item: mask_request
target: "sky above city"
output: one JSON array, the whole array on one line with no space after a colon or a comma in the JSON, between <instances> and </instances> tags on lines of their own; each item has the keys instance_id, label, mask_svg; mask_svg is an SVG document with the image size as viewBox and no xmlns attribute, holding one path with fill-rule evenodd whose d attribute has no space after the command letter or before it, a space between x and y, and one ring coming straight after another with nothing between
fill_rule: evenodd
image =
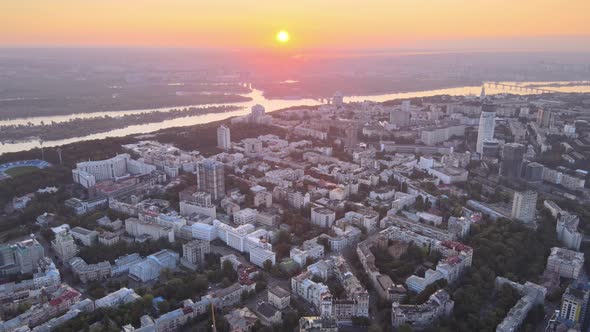
<instances>
[{"instance_id":1,"label":"sky above city","mask_svg":"<svg viewBox=\"0 0 590 332\"><path fill-rule=\"evenodd\" d=\"M590 1L586 0L355 0L305 0L289 1L267 0L151 0L131 1L109 0L5 0L0 2L0 46L157 46L220 48L308 49L317 48L375 49L394 48L527 48L578 49L587 48L590 40ZM282 30L288 31L290 37L287 43L277 43L276 34Z\"/></svg>"}]
</instances>

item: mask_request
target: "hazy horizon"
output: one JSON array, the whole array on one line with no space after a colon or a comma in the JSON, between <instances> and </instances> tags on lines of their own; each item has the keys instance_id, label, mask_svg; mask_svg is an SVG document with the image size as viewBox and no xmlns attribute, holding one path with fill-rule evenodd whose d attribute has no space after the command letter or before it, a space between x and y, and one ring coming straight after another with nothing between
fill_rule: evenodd
<instances>
[{"instance_id":1,"label":"hazy horizon","mask_svg":"<svg viewBox=\"0 0 590 332\"><path fill-rule=\"evenodd\" d=\"M0 5L0 46L89 47L191 47L223 49L249 49L271 51L329 49L450 49L536 49L559 51L590 51L590 26L587 14L590 10L590 2L583 0L560 2L547 0L491 1L445 0L397 1L367 0L360 7L357 2L328 0L319 2L310 0L286 3L264 0L253 3L231 0L222 3L182 0L164 2L151 0L138 3L114 1L84 2L65 0L41 0L30 3L8 2ZM288 43L278 44L273 36L280 30L288 31L291 37Z\"/></svg>"}]
</instances>

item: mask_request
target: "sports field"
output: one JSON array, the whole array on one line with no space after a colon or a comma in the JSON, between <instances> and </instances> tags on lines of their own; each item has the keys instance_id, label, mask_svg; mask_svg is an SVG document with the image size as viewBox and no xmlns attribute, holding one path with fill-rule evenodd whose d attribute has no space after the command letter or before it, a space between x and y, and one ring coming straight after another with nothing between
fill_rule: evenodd
<instances>
[{"instance_id":1,"label":"sports field","mask_svg":"<svg viewBox=\"0 0 590 332\"><path fill-rule=\"evenodd\" d=\"M39 171L39 168L34 166L24 166L20 167L17 167L11 168L3 172L12 177L14 177L21 176L30 173L34 172Z\"/></svg>"}]
</instances>

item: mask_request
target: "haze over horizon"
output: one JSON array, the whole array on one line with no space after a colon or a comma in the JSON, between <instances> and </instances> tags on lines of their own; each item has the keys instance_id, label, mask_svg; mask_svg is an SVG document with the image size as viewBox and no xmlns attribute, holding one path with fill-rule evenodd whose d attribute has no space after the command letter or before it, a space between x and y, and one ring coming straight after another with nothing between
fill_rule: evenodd
<instances>
[{"instance_id":1,"label":"haze over horizon","mask_svg":"<svg viewBox=\"0 0 590 332\"><path fill-rule=\"evenodd\" d=\"M252 3L235 0L228 0L221 3L183 0L163 1L147 0L140 3L112 1L84 2L65 0L26 2L7 2L0 5L0 47L186 47L234 49L249 49L271 51L390 49L495 50L590 51L590 27L587 14L590 10L590 2L583 0L561 2L548 0L492 1L444 0L396 1L366 0L361 7L357 2L328 0L319 2L310 0L282 3L265 0ZM287 30L291 37L288 43L278 44L273 36L280 30Z\"/></svg>"}]
</instances>

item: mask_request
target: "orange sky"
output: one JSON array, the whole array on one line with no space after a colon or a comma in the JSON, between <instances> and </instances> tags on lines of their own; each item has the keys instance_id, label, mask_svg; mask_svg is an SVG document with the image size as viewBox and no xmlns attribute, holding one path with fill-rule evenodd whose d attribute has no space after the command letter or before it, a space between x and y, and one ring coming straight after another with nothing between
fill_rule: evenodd
<instances>
[{"instance_id":1,"label":"orange sky","mask_svg":"<svg viewBox=\"0 0 590 332\"><path fill-rule=\"evenodd\" d=\"M279 48L274 39L276 32L283 28L291 34L290 48L338 47L343 48L382 48L423 46L433 41L445 46L440 40L457 42L487 39L502 40L550 37L557 42L563 36L587 39L590 35L590 0L338 0L0 0L0 45L111 46L155 46L263 48Z\"/></svg>"}]
</instances>

